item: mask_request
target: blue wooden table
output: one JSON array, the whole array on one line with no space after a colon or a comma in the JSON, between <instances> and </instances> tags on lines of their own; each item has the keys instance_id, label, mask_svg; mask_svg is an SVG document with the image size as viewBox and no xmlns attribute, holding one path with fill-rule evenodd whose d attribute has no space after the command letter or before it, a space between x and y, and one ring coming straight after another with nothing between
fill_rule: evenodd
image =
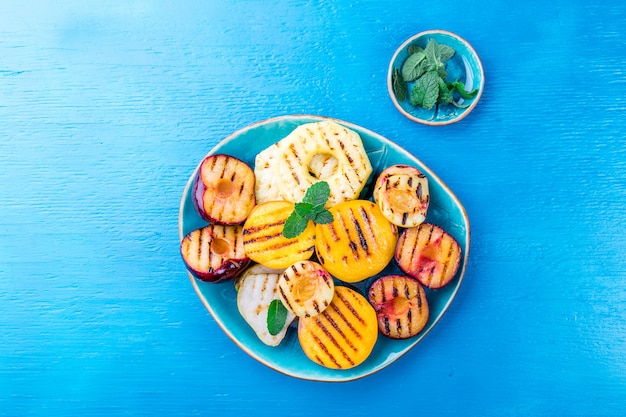
<instances>
[{"instance_id":1,"label":"blue wooden table","mask_svg":"<svg viewBox=\"0 0 626 417\"><path fill-rule=\"evenodd\" d=\"M281 415L596 416L626 416L626 19L624 1L430 2L421 5L395 2L115 1L110 2L7 0L0 3L0 416L159 415ZM472 226L471 249L464 283L446 315L426 338L405 356L382 371L350 383L322 383L290 378L255 361L227 338L195 294L180 258L177 224L180 198L192 170L212 147L234 131L261 120L288 114L308 114L333 117L368 128L400 144L435 171L464 203ZM447 29L470 41L482 59L487 85L475 111L458 123L442 127L425 126L406 119L393 107L386 88L387 66L396 48L413 34L429 29Z\"/></svg>"}]
</instances>

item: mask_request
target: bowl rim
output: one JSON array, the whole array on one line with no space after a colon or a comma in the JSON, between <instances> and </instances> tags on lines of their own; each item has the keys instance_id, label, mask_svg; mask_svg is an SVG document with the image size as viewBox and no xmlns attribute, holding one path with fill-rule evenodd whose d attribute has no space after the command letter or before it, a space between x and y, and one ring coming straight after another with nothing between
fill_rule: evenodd
<instances>
[{"instance_id":1,"label":"bowl rim","mask_svg":"<svg viewBox=\"0 0 626 417\"><path fill-rule=\"evenodd\" d=\"M460 36L447 30L437 29L432 29L417 33L404 41L395 51L389 63L387 77L387 87L388 93L394 105L400 113L409 119L422 124L433 126L440 126L455 123L463 119L475 108L481 97L483 92L485 83L484 70L481 59L471 44L466 40ZM439 34L451 37L456 39L464 45L470 52L476 60L480 73L481 80L478 93L470 105L460 114L456 117L450 119L439 121L432 121L419 118L406 111L400 104L397 99L393 90L392 76L394 67L394 63L401 52L408 47L410 43L417 39L432 34Z\"/></svg>"}]
</instances>

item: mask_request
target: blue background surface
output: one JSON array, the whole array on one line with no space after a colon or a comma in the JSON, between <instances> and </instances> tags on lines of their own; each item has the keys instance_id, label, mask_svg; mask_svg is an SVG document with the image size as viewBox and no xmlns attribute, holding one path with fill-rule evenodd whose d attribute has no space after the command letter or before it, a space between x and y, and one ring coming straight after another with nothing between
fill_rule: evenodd
<instances>
[{"instance_id":1,"label":"blue background surface","mask_svg":"<svg viewBox=\"0 0 626 417\"><path fill-rule=\"evenodd\" d=\"M623 1L583 2L510 2L460 1L401 4L397 2L117 1L7 1L0 2L0 416L58 415L353 415L592 416L626 416L626 28L626 5ZM303 113L334 117L366 127L400 144L429 166L456 193L468 212L473 233L466 277L454 303L435 329L407 355L383 371L357 381L337 385L289 378L254 361L223 334L194 292L179 257L177 227L179 202L188 177L202 157L220 140L244 126L275 116ZM398 113L387 94L386 71L394 50L411 35L429 29L446 29L466 38L480 55L485 69L486 89L476 109L460 123L439 128L415 124Z\"/></svg>"}]
</instances>

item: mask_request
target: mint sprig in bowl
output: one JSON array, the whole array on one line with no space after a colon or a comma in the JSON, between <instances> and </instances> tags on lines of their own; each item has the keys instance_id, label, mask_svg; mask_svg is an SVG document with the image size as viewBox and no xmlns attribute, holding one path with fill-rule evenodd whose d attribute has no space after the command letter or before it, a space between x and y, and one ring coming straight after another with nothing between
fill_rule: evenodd
<instances>
[{"instance_id":1,"label":"mint sprig in bowl","mask_svg":"<svg viewBox=\"0 0 626 417\"><path fill-rule=\"evenodd\" d=\"M482 64L475 50L467 41L455 34L444 30L431 30L419 33L406 40L395 52L389 65L387 81L389 94L394 105L403 115L412 120L426 125L445 125L460 121L474 109L483 93L484 85L484 72Z\"/></svg>"}]
</instances>

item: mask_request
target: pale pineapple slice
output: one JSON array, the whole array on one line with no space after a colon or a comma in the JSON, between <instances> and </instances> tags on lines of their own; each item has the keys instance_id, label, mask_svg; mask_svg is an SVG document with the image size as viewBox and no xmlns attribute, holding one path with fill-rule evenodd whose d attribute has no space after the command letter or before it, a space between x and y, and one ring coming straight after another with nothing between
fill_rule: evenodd
<instances>
[{"instance_id":1,"label":"pale pineapple slice","mask_svg":"<svg viewBox=\"0 0 626 417\"><path fill-rule=\"evenodd\" d=\"M321 180L327 181L332 191L326 207L330 207L344 201L357 198L372 172L372 167L359 135L355 132L331 121L324 121L300 125L287 136L259 153L256 158L254 171L256 178L255 192L257 203L281 200L289 201L295 203L301 201L310 185Z\"/></svg>"},{"instance_id":2,"label":"pale pineapple slice","mask_svg":"<svg viewBox=\"0 0 626 417\"><path fill-rule=\"evenodd\" d=\"M300 125L280 143L281 154L278 158L280 178L278 185L285 200L295 202L301 201L310 185L320 180L327 181L331 190L327 205L328 208L344 201L356 199L365 185L372 171L372 167L359 135L355 132L331 121L324 121ZM336 160L337 167L328 170L331 175L318 177L311 174L311 164L316 155L321 155L325 158L331 157Z\"/></svg>"},{"instance_id":3,"label":"pale pineapple slice","mask_svg":"<svg viewBox=\"0 0 626 417\"><path fill-rule=\"evenodd\" d=\"M281 151L278 141L256 155L254 171L256 179L254 192L256 197L256 203L259 204L271 201L279 201L284 200L279 187L280 177L278 170L277 158Z\"/></svg>"}]
</instances>

